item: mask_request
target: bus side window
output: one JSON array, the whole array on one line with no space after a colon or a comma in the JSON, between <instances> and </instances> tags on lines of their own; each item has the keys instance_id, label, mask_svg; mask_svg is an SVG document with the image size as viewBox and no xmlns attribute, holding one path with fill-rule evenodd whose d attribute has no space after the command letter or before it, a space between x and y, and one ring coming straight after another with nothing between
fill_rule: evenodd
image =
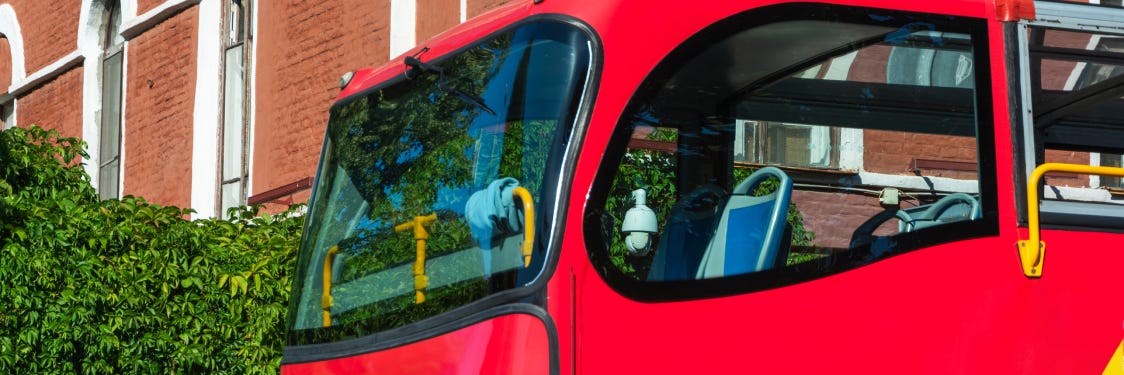
<instances>
[{"instance_id":1,"label":"bus side window","mask_svg":"<svg viewBox=\"0 0 1124 375\"><path fill-rule=\"evenodd\" d=\"M731 290L762 288L780 274L808 277L853 268L894 254L940 243L992 234L998 227L984 216L995 216L994 167L979 161L992 150L986 113L982 113L977 90L987 90L987 66L976 54L986 41L982 21L843 7L783 5L760 11L787 16L761 23L751 11L713 26L727 34L703 31L664 59L637 92L619 123L594 186L589 207L600 212L586 230L601 240L589 242L592 261L605 264L603 276L627 294L644 299L692 297L689 287L684 295L661 295L657 287L646 289L645 284L731 278ZM638 229L624 231L626 215L641 204L633 194L643 190L644 205L655 217L644 247L629 243Z\"/></svg>"},{"instance_id":2,"label":"bus side window","mask_svg":"<svg viewBox=\"0 0 1124 375\"><path fill-rule=\"evenodd\" d=\"M1106 30L1082 30L1076 25L1067 25L1054 22L1035 22L1025 28L1029 66L1023 69L1029 73L1028 92L1032 110L1024 119L1024 134L1026 143L1025 176L1029 177L1034 168L1046 162L1094 166L1121 167L1124 163L1124 133L1118 125L1124 121L1124 99L1124 35L1110 33ZM1124 201L1124 180L1118 177L1089 175L1074 173L1047 173L1040 191L1041 203L1041 220L1046 223L1095 229L1119 230L1124 227L1124 213L1118 208Z\"/></svg>"}]
</instances>

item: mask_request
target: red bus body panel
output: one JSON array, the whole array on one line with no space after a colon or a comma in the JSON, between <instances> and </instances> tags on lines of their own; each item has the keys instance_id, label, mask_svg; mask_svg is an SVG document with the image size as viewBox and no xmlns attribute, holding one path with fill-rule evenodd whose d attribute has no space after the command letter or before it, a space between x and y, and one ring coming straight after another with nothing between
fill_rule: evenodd
<instances>
[{"instance_id":1,"label":"red bus body panel","mask_svg":"<svg viewBox=\"0 0 1124 375\"><path fill-rule=\"evenodd\" d=\"M595 104L575 170L559 260L547 286L547 310L556 329L558 367L561 373L798 373L817 374L833 372L936 374L961 373L1101 373L1124 336L1124 299L1118 290L1124 251L1113 246L1123 238L1113 233L1043 230L1046 249L1043 278L1023 277L1015 244L1027 234L1017 223L1014 175L1009 99L1009 83L1002 26L991 1L824 1L829 3L981 18L988 20L989 50L984 52L991 63L995 156L998 178L999 235L920 249L839 274L786 287L728 297L648 304L624 297L607 285L590 263L583 232L585 201L612 130L640 83L670 51L702 28L731 15L777 2L761 1L712 1L702 6L696 1L666 0L636 1L579 1L547 0L540 5L520 1L458 27L405 54L411 56L427 46L430 59L450 52L533 14L567 14L590 25L600 40L602 56ZM282 373L539 373L548 370L550 334L540 319L524 315L505 315L444 334L387 350L321 362L284 365ZM341 99L403 73L400 57L381 69L359 71L354 84L340 94Z\"/></svg>"},{"instance_id":2,"label":"red bus body panel","mask_svg":"<svg viewBox=\"0 0 1124 375\"><path fill-rule=\"evenodd\" d=\"M282 374L429 374L544 374L549 372L549 337L546 327L540 319L526 314L512 314L498 317L435 337L381 351L325 361L290 365L282 368Z\"/></svg>"}]
</instances>

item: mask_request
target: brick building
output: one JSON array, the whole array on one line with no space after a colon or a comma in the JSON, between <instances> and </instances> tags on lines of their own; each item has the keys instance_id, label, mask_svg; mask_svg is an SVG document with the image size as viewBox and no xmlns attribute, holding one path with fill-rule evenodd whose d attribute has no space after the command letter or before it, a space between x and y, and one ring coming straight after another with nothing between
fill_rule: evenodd
<instances>
[{"instance_id":1,"label":"brick building","mask_svg":"<svg viewBox=\"0 0 1124 375\"><path fill-rule=\"evenodd\" d=\"M0 0L0 122L4 127L37 125L86 140L90 157L84 165L103 198L137 195L159 204L195 208L198 217L214 217L228 207L249 203L285 204L307 200L331 104L338 92L338 78L346 71L378 65L458 23L501 4L503 0L381 0L265 1L245 0Z\"/></svg>"}]
</instances>

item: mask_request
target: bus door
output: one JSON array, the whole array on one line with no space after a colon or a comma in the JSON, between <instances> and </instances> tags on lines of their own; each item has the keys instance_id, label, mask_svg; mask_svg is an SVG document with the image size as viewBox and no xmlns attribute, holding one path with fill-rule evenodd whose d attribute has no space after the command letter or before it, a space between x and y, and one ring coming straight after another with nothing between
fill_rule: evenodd
<instances>
[{"instance_id":1,"label":"bus door","mask_svg":"<svg viewBox=\"0 0 1124 375\"><path fill-rule=\"evenodd\" d=\"M1120 280L1119 266L1124 263L1124 250L1119 245L1124 224L1124 143L1124 12L1119 1L1101 1L1099 5L1035 1L1036 19L1022 21L1008 29L1008 40L1018 40L1019 76L1015 79L1022 91L1017 130L1021 169L1016 174L1020 225L1028 229L1019 233L1020 268L1027 278L1019 290L1025 295L1023 315L1035 332L1036 356L1061 365L1096 362L1108 373L1122 373L1120 345L1124 332L1124 299L1117 290ZM1112 357L1115 365L1105 367Z\"/></svg>"}]
</instances>

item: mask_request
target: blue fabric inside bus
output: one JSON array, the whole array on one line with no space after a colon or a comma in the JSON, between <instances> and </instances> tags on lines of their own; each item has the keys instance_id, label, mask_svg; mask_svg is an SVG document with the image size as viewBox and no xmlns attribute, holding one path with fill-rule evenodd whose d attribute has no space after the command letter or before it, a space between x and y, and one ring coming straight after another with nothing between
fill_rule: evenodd
<instances>
[{"instance_id":1,"label":"blue fabric inside bus","mask_svg":"<svg viewBox=\"0 0 1124 375\"><path fill-rule=\"evenodd\" d=\"M757 266L763 251L773 251L773 249L763 249L765 238L768 233L760 228L767 228L772 212L774 200L768 199L749 206L730 210L725 240L726 251L725 258L724 275L731 275L741 274L759 271ZM771 266L771 263L765 267Z\"/></svg>"}]
</instances>

